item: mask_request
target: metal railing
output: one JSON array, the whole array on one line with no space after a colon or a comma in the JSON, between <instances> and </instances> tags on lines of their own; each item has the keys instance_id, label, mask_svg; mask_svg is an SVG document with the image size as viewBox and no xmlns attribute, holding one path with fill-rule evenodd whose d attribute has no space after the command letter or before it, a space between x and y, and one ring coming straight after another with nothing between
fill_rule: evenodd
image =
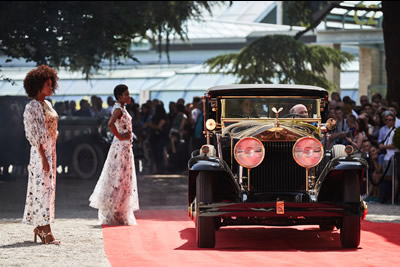
<instances>
[{"instance_id":1,"label":"metal railing","mask_svg":"<svg viewBox=\"0 0 400 267\"><path fill-rule=\"evenodd\" d=\"M396 194L395 196L395 191L396 175L398 178L398 168L396 168L398 165L397 155L400 155L400 152L396 152L393 156L391 160L392 160L392 205L394 205Z\"/></svg>"},{"instance_id":2,"label":"metal railing","mask_svg":"<svg viewBox=\"0 0 400 267\"><path fill-rule=\"evenodd\" d=\"M400 169L398 166L400 163L400 152L395 152L395 153L391 159L392 177L392 183L391 202L393 206L395 203L395 196L396 198L395 191L395 186L398 182L396 179L396 175L400 180ZM367 170L366 175L366 192L367 196L369 192L369 182L370 184L369 177L369 173Z\"/></svg>"}]
</instances>

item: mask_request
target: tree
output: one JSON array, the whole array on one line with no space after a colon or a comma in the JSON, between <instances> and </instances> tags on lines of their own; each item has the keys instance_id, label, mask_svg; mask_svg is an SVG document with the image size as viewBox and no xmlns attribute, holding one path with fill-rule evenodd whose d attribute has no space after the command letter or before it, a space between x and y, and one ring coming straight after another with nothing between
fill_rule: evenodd
<instances>
[{"instance_id":1,"label":"tree","mask_svg":"<svg viewBox=\"0 0 400 267\"><path fill-rule=\"evenodd\" d=\"M305 27L309 27L316 21L318 16L320 12L333 3L338 3L341 1L329 1L332 3L328 3L328 1L283 1L283 5L282 5L284 17L283 15L283 24L288 25L299 25ZM298 11L301 10L301 12Z\"/></svg>"},{"instance_id":2,"label":"tree","mask_svg":"<svg viewBox=\"0 0 400 267\"><path fill-rule=\"evenodd\" d=\"M320 9L315 9L312 13L313 20L307 29L297 34L296 38L300 37L304 33L317 27L318 25L334 7L338 7L345 8L349 10L382 11L383 15L383 22L382 24L383 30L386 61L385 63L387 76L387 89L386 98L393 102L400 104L400 77L397 72L400 68L400 27L398 27L397 14L400 9L400 5L396 2L390 1L382 1L382 8L376 7L377 8L361 7L360 6L352 7L339 5L341 1L331 1L324 6L320 6ZM300 10L312 10L306 3L311 2L320 2L318 1L298 1L294 2L290 1L285 1L287 4L288 10L294 14ZM295 18L299 18L296 23L304 23L304 18L299 15ZM298 5L303 5L304 9L300 9Z\"/></svg>"},{"instance_id":3,"label":"tree","mask_svg":"<svg viewBox=\"0 0 400 267\"><path fill-rule=\"evenodd\" d=\"M219 56L209 59L205 62L212 71L222 72L237 75L240 79L240 83L288 83L314 85L329 89L333 89L334 85L325 78L326 67L331 64L340 69L341 65L353 59L353 55L332 48L314 45L306 45L290 36L282 35L268 35L257 40L245 47L238 53L233 53Z\"/></svg>"},{"instance_id":4,"label":"tree","mask_svg":"<svg viewBox=\"0 0 400 267\"><path fill-rule=\"evenodd\" d=\"M186 39L186 32L185 23L188 19L198 17L204 9L211 12L211 6L219 1L93 1L2 1L0 5L0 51L8 57L7 62L21 58L40 64L47 64L56 68L64 67L71 71L81 71L88 79L91 73L100 69L105 60L109 60L110 66L121 64L121 60L128 58L138 61L131 50L132 45L148 37L149 32L155 37L154 43L159 43L159 50L161 54L161 39L166 38L167 52L170 35L175 34L182 39Z\"/></svg>"},{"instance_id":5,"label":"tree","mask_svg":"<svg viewBox=\"0 0 400 267\"><path fill-rule=\"evenodd\" d=\"M339 6L346 9L351 10L378 11L379 10L383 12L383 30L385 50L386 59L387 87L387 99L394 101L400 104L400 75L397 74L400 67L400 27L398 27L397 17L400 6L397 2L389 1L382 1L382 8L354 7L340 5L341 1L283 1L285 5L283 9L287 16L289 25L302 25L307 27L304 31L300 31L295 35L295 39L298 39L308 31L316 28L330 12L334 8ZM223 69L221 63L223 62L222 58L215 58L207 61L207 64L214 68L218 66L220 70ZM265 55L269 55L278 52L267 47L260 47L260 51L262 50ZM225 57L225 63L239 65L239 62L231 61L227 61L228 57ZM278 64L282 61L288 61L287 57L281 59L277 59L276 63ZM253 54L255 60L262 60L257 55ZM245 58L237 56L235 60ZM236 55L230 55L232 60ZM258 65L258 70L262 67ZM252 70L248 70L249 75ZM344 53L344 59L347 57ZM230 66L226 65L227 69ZM300 51L302 49L299 45ZM257 75L258 72L253 73ZM232 71L231 73L236 73Z\"/></svg>"},{"instance_id":6,"label":"tree","mask_svg":"<svg viewBox=\"0 0 400 267\"><path fill-rule=\"evenodd\" d=\"M400 75L398 74L400 69L400 28L397 21L398 11L400 10L400 6L397 2L387 1L382 1L383 23L384 47L385 47L386 63L385 62L387 77L387 93L386 97L388 100L395 101L400 105Z\"/></svg>"},{"instance_id":7,"label":"tree","mask_svg":"<svg viewBox=\"0 0 400 267\"><path fill-rule=\"evenodd\" d=\"M335 85L325 78L326 69L330 64L339 69L345 64L354 58L351 54L327 47L315 45L306 45L298 40L308 29L293 37L281 35L268 35L257 40L242 49L239 53L217 56L206 61L205 64L209 66L211 71L223 72L237 75L240 79L239 83L290 83L314 85L329 89L334 89ZM326 15L329 10L326 7L328 1L284 1L283 8L287 15L286 17L290 25L299 24L311 27L315 27L319 24L314 25L316 20L323 20L319 18L315 19L310 15L322 11Z\"/></svg>"}]
</instances>

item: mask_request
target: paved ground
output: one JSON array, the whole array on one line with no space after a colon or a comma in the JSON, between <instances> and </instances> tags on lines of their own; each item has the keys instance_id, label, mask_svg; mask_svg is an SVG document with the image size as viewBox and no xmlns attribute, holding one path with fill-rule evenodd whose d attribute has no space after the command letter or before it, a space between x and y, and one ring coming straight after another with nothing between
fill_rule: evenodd
<instances>
[{"instance_id":1,"label":"paved ground","mask_svg":"<svg viewBox=\"0 0 400 267\"><path fill-rule=\"evenodd\" d=\"M6 180L0 180L0 229L1 233L0 244L0 266L42 266L50 264L60 266L109 266L109 262L105 256L104 251L101 227L97 223L97 210L88 207L88 199L95 186L96 180L81 180L66 176L58 176L57 181L56 206L56 221L52 226L55 237L62 241L61 246L45 246L33 243L32 227L21 224L24 206L27 182L27 177L12 177ZM182 175L138 175L138 186L141 209L186 209L187 197L187 184L186 177ZM377 222L391 222L400 223L400 205L380 204L369 203L368 208L369 213L366 220Z\"/></svg>"}]
</instances>

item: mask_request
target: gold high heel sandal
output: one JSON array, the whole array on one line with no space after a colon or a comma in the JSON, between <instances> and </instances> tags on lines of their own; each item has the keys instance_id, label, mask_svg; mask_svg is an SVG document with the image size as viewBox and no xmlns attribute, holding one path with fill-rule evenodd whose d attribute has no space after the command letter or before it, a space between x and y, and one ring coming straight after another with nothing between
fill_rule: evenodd
<instances>
[{"instance_id":1,"label":"gold high heel sandal","mask_svg":"<svg viewBox=\"0 0 400 267\"><path fill-rule=\"evenodd\" d=\"M34 241L36 244L37 240L37 235L40 238L43 244L51 244L58 245L61 243L60 241L55 239L52 234L51 232L47 233L43 230L42 230L37 227L33 230L34 234Z\"/></svg>"}]
</instances>

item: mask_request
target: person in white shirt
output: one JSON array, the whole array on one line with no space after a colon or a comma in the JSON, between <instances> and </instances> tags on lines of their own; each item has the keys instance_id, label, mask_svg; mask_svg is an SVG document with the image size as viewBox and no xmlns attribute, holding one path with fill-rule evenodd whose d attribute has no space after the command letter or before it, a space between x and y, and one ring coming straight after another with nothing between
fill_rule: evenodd
<instances>
[{"instance_id":1,"label":"person in white shirt","mask_svg":"<svg viewBox=\"0 0 400 267\"><path fill-rule=\"evenodd\" d=\"M384 149L386 150L386 154L384 156L383 168L384 176L384 183L382 187L382 192L381 197L382 195L381 203L387 201L391 194L390 186L392 183L392 174L393 166L390 164L393 164L392 159L395 153L399 151L393 144L393 139L395 131L395 116L391 112L385 116L385 123L389 130L383 142L379 144L379 149L383 150ZM395 182L394 195L397 196L398 187L398 176L395 177L396 181Z\"/></svg>"},{"instance_id":2,"label":"person in white shirt","mask_svg":"<svg viewBox=\"0 0 400 267\"><path fill-rule=\"evenodd\" d=\"M395 118L395 126L396 128L400 127L400 119L398 117L398 110L396 106L394 105L390 105L388 108L393 114Z\"/></svg>"},{"instance_id":3,"label":"person in white shirt","mask_svg":"<svg viewBox=\"0 0 400 267\"><path fill-rule=\"evenodd\" d=\"M391 115L393 115L394 114L390 111L386 111L381 114L382 120L382 121L386 124L382 126L379 131L378 142L378 144L382 143L384 139L387 135L389 131L389 129L385 122L386 116Z\"/></svg>"},{"instance_id":4,"label":"person in white shirt","mask_svg":"<svg viewBox=\"0 0 400 267\"><path fill-rule=\"evenodd\" d=\"M192 100L193 108L191 112L191 116L193 124L193 128L196 123L198 117L202 112L200 108L199 109L198 104L201 100L201 98L199 97L193 97L193 102Z\"/></svg>"}]
</instances>

